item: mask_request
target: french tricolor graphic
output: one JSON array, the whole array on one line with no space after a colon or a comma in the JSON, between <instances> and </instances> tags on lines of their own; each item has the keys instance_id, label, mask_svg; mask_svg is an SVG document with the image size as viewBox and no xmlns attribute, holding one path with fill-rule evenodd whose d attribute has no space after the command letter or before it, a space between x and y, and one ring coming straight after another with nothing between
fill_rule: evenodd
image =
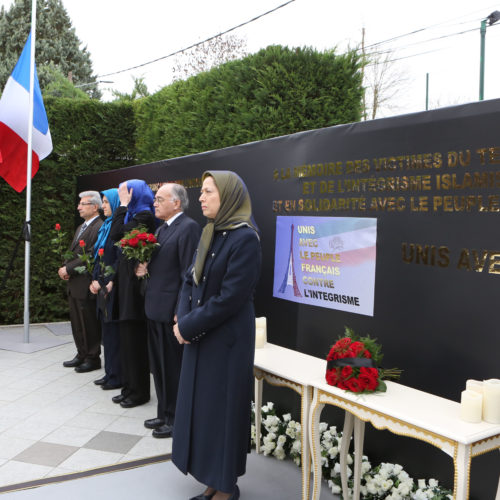
<instances>
[{"instance_id":1,"label":"french tricolor graphic","mask_svg":"<svg viewBox=\"0 0 500 500\"><path fill-rule=\"evenodd\" d=\"M29 108L31 32L21 55L12 73L7 82L0 101L0 176L17 191L21 192L26 186ZM32 177L38 170L39 162L50 154L52 150L52 141L35 66L35 75L32 144Z\"/></svg>"}]
</instances>

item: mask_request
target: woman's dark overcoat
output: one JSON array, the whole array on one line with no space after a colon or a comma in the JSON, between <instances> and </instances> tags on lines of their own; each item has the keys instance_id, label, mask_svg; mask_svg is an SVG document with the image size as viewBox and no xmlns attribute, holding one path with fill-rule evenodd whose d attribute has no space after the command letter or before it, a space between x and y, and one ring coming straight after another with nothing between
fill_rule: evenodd
<instances>
[{"instance_id":1,"label":"woman's dark overcoat","mask_svg":"<svg viewBox=\"0 0 500 500\"><path fill-rule=\"evenodd\" d=\"M122 396L137 404L142 404L150 400L150 382L146 319L144 311L144 297L140 290L144 283L135 276L136 261L126 258L121 252L118 261L118 270L115 276L114 286L117 288L114 302L115 308L113 315L115 319L119 320L121 369ZM154 232L156 220L152 212L147 210L136 213L126 224L125 217L128 211L126 207L120 206L114 212L109 238L118 242L126 233L140 226L144 226L148 232Z\"/></svg>"},{"instance_id":2,"label":"woman's dark overcoat","mask_svg":"<svg viewBox=\"0 0 500 500\"><path fill-rule=\"evenodd\" d=\"M121 321L126 320L145 320L144 305L144 299L141 289L142 282L135 275L135 268L138 263L120 254L118 261L118 268L115 280L118 287L118 291L116 300L118 312L115 305L115 318ZM118 242L126 233L140 226L146 227L147 232L155 233L156 219L151 211L142 211L136 214L126 223L124 222L127 214L127 207L120 206L115 211L113 215L113 221L108 239Z\"/></svg>"},{"instance_id":3,"label":"woman's dark overcoat","mask_svg":"<svg viewBox=\"0 0 500 500\"><path fill-rule=\"evenodd\" d=\"M216 232L211 248L207 256L199 286L195 286L190 272L186 276L178 309L178 326L183 338L192 343L184 345L184 350L173 437L173 461L182 472L191 474L200 482L224 492L232 492L238 477L245 473L251 421L251 404L253 385L253 370L255 339L255 315L253 303L253 293L260 275L261 253L259 240L256 231L246 226L232 230Z\"/></svg>"}]
</instances>

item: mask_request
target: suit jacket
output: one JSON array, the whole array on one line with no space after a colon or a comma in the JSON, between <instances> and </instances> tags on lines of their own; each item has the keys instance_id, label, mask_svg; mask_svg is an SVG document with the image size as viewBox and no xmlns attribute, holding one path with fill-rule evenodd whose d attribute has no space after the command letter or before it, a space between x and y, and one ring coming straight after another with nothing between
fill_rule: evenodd
<instances>
[{"instance_id":1,"label":"suit jacket","mask_svg":"<svg viewBox=\"0 0 500 500\"><path fill-rule=\"evenodd\" d=\"M103 222L100 217L96 217L85 230L79 238L78 236L82 223L76 230L73 239L69 249L73 253L73 257L65 262L67 271L70 276L67 285L68 294L77 299L83 300L92 296L89 290L89 286L91 281L91 277L88 273L80 274L74 269L84 264L81 259L82 249L79 245L79 240L84 240L86 244L85 251L88 255L93 255L93 248L96 241L98 232Z\"/></svg>"},{"instance_id":2,"label":"suit jacket","mask_svg":"<svg viewBox=\"0 0 500 500\"><path fill-rule=\"evenodd\" d=\"M172 324L176 309L184 274L191 262L199 240L201 230L200 225L184 214L180 214L168 227L162 226L158 235L160 246L154 254L148 267L150 277L147 284L145 299L145 310L147 318L156 321Z\"/></svg>"}]
</instances>

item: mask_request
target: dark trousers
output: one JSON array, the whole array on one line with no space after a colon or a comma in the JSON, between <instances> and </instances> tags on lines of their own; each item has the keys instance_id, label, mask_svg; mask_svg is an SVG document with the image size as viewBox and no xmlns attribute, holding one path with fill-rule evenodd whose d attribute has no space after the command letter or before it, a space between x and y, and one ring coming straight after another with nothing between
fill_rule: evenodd
<instances>
[{"instance_id":1,"label":"dark trousers","mask_svg":"<svg viewBox=\"0 0 500 500\"><path fill-rule=\"evenodd\" d=\"M89 299L77 299L69 295L68 298L72 331L73 336L77 351L78 358L82 360L94 361L98 360L101 352L101 326L96 313L96 304L95 300Z\"/></svg>"},{"instance_id":2,"label":"dark trousers","mask_svg":"<svg viewBox=\"0 0 500 500\"><path fill-rule=\"evenodd\" d=\"M158 403L157 412L158 418L164 419L167 424L173 425L175 416L175 410L182 360L183 346L179 344L173 333L172 326L167 323L148 320L149 348L149 357L151 372L153 376Z\"/></svg>"},{"instance_id":3,"label":"dark trousers","mask_svg":"<svg viewBox=\"0 0 500 500\"><path fill-rule=\"evenodd\" d=\"M118 321L104 322L101 318L102 339L104 350L104 363L106 382L111 385L121 385L121 370L120 347L120 338Z\"/></svg>"},{"instance_id":4,"label":"dark trousers","mask_svg":"<svg viewBox=\"0 0 500 500\"><path fill-rule=\"evenodd\" d=\"M150 400L150 380L147 339L147 330L146 321L138 320L124 320L119 322L120 340L120 352L123 388L122 394L133 401L142 403Z\"/></svg>"}]
</instances>

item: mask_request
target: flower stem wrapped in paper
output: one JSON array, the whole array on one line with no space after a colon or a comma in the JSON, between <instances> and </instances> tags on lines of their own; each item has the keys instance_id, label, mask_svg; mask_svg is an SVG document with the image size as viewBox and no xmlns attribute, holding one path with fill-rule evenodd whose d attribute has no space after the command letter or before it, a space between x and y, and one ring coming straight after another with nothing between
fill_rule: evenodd
<instances>
[{"instance_id":1,"label":"flower stem wrapped in paper","mask_svg":"<svg viewBox=\"0 0 500 500\"><path fill-rule=\"evenodd\" d=\"M124 255L128 260L133 259L141 263L149 262L154 251L159 245L156 238L153 233L148 233L145 227L141 226L126 233L122 239L115 243L122 251ZM149 276L147 274L141 278Z\"/></svg>"},{"instance_id":2,"label":"flower stem wrapped in paper","mask_svg":"<svg viewBox=\"0 0 500 500\"><path fill-rule=\"evenodd\" d=\"M383 380L389 378L398 379L401 373L400 369L384 369L379 366L382 359L381 346L376 343L376 339L372 339L368 336L358 337L350 327L345 327L345 336L337 341L332 347L327 357L327 363L326 380L328 384L350 392L357 393L385 392L387 388Z\"/></svg>"}]
</instances>

